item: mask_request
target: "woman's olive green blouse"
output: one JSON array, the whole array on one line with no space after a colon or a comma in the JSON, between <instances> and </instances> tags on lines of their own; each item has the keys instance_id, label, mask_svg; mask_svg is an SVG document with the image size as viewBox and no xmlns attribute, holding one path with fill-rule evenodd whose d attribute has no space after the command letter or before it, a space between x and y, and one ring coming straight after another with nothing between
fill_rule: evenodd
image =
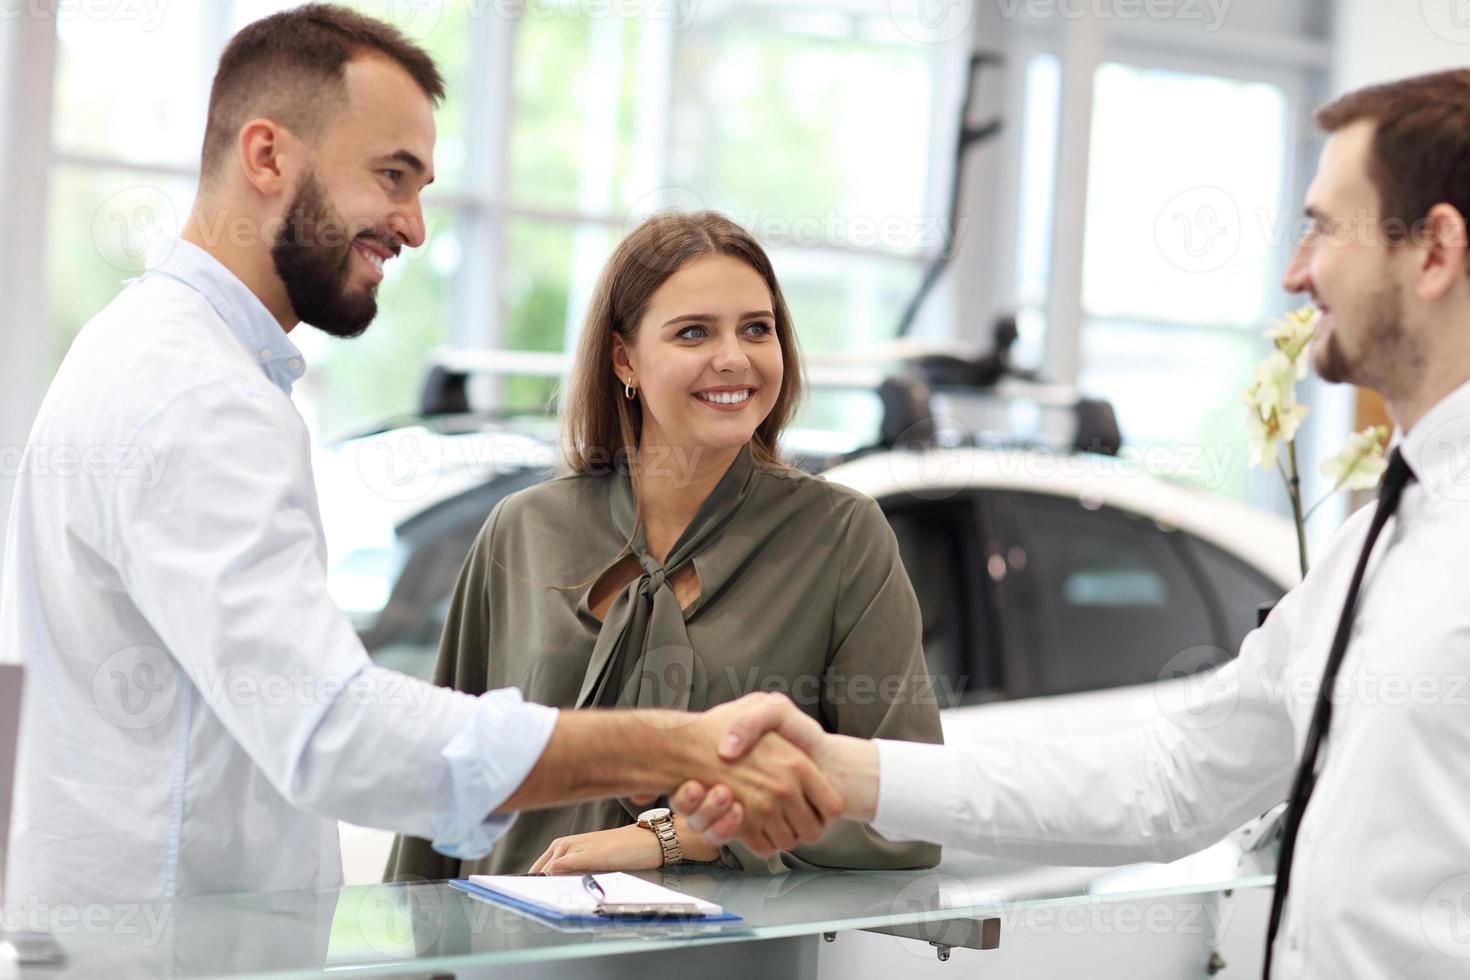
<instances>
[{"instance_id":1,"label":"woman's olive green blouse","mask_svg":"<svg viewBox=\"0 0 1470 980\"><path fill-rule=\"evenodd\" d=\"M940 742L939 710L922 657L920 612L890 527L872 498L793 470L767 468L752 462L748 448L739 455L660 567L649 555L626 474L566 476L512 495L494 509L465 562L453 597L435 671L434 682L474 694L501 687L519 687L527 700L562 708L653 707L701 710L758 690L783 691L828 730L853 736ZM628 825L643 808L623 799L521 813L487 858L461 861L438 854L423 840L399 837L389 861L390 881L525 872L555 838ZM817 842L761 859L737 843L722 849L720 864L749 871L826 868L887 869L930 867L939 861L938 846L885 840L865 825L843 820ZM591 613L589 601L594 582L630 549L645 572L616 595L601 624ZM699 598L682 610L667 576L690 563L699 581Z\"/></svg>"}]
</instances>

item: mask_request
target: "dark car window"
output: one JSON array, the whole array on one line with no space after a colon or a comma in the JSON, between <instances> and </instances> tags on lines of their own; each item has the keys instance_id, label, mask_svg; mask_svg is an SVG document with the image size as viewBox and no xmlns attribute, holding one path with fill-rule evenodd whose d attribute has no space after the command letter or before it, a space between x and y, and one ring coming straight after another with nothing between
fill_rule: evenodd
<instances>
[{"instance_id":1,"label":"dark car window","mask_svg":"<svg viewBox=\"0 0 1470 980\"><path fill-rule=\"evenodd\" d=\"M979 571L973 501L966 497L939 502L908 498L884 499L883 508L897 539L902 560L916 594L922 615L924 655L942 708L994 699L1000 695L1001 681L991 605Z\"/></svg>"},{"instance_id":2,"label":"dark car window","mask_svg":"<svg viewBox=\"0 0 1470 980\"><path fill-rule=\"evenodd\" d=\"M1060 694L1156 681L1168 665L1188 658L1191 669L1224 660L1235 651L1216 651L1226 633L1223 618L1180 544L1181 533L1161 528L1153 520L1113 508L1087 506L1075 499L1006 492L989 495L997 543L986 563L1004 616L1007 668L1015 676L1008 688L1013 697Z\"/></svg>"},{"instance_id":3,"label":"dark car window","mask_svg":"<svg viewBox=\"0 0 1470 980\"><path fill-rule=\"evenodd\" d=\"M1182 535L1192 556L1215 594L1224 619L1225 639L1223 644L1232 656L1236 654L1245 636L1258 624L1258 611L1262 605L1278 601L1284 593L1283 589L1260 572L1216 546L1191 535Z\"/></svg>"}]
</instances>

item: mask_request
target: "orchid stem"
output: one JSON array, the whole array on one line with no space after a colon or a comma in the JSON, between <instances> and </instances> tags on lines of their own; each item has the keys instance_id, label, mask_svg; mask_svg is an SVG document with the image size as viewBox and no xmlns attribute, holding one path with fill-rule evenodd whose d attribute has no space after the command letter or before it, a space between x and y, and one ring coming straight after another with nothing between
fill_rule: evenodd
<instances>
[{"instance_id":1,"label":"orchid stem","mask_svg":"<svg viewBox=\"0 0 1470 980\"><path fill-rule=\"evenodd\" d=\"M1335 495L1344 486L1345 481L1339 480L1329 492L1317 500L1312 506L1308 508L1303 518L1303 521L1309 521L1316 510Z\"/></svg>"},{"instance_id":2,"label":"orchid stem","mask_svg":"<svg viewBox=\"0 0 1470 980\"><path fill-rule=\"evenodd\" d=\"M1294 439L1285 440L1287 464L1285 476L1297 533L1299 563L1301 575L1304 579L1308 570L1308 561L1305 531L1305 517L1302 509L1299 473Z\"/></svg>"}]
</instances>

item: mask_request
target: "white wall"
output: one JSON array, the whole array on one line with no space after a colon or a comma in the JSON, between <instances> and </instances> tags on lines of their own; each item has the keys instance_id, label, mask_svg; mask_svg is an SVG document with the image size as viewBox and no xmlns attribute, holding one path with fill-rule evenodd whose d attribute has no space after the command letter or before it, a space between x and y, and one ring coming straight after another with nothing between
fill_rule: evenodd
<instances>
[{"instance_id":1,"label":"white wall","mask_svg":"<svg viewBox=\"0 0 1470 980\"><path fill-rule=\"evenodd\" d=\"M1447 68L1470 66L1470 4L1462 0L1339 0L1334 6L1332 89L1334 95L1362 86L1399 77Z\"/></svg>"},{"instance_id":2,"label":"white wall","mask_svg":"<svg viewBox=\"0 0 1470 980\"><path fill-rule=\"evenodd\" d=\"M0 514L8 515L13 475L41 394L44 376L47 321L45 290L45 226L46 172L56 31L50 13L38 14L29 8L49 5L30 5L20 16L0 17L0 173L5 173L10 191L0 196L0 318ZM3 537L0 533L0 556L3 560Z\"/></svg>"}]
</instances>

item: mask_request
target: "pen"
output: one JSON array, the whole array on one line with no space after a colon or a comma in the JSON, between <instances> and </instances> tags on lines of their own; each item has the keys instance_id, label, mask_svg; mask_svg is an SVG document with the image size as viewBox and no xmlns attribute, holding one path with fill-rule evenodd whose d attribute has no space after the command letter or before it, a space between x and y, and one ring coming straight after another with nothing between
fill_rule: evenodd
<instances>
[{"instance_id":1,"label":"pen","mask_svg":"<svg viewBox=\"0 0 1470 980\"><path fill-rule=\"evenodd\" d=\"M585 891L598 900L597 915L634 919L661 919L669 917L684 917L699 918L704 914L696 903L690 902L632 902L609 903L604 889L591 873L582 875L581 883Z\"/></svg>"},{"instance_id":2,"label":"pen","mask_svg":"<svg viewBox=\"0 0 1470 980\"><path fill-rule=\"evenodd\" d=\"M582 876L581 883L585 890L598 901L600 905L606 902L606 895L604 889L590 873Z\"/></svg>"}]
</instances>

